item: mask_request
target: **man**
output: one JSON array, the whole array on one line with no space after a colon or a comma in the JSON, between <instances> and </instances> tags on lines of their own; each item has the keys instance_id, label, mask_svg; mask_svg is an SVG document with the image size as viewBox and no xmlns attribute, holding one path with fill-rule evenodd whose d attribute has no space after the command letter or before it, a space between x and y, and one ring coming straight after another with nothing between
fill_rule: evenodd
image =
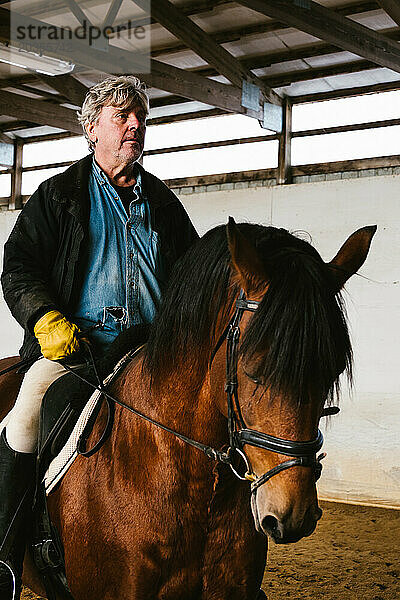
<instances>
[{"instance_id":1,"label":"man","mask_svg":"<svg viewBox=\"0 0 400 600\"><path fill-rule=\"evenodd\" d=\"M60 174L42 183L23 209L5 246L2 282L5 299L13 315L26 331L20 355L35 361L26 374L15 405L3 422L0 440L0 547L20 503L33 481L40 406L45 392L51 383L65 373L61 360L74 362L80 349L81 332L102 320L105 327L85 334L99 357L120 332L131 325L151 322L157 310L163 289L174 263L198 237L184 209L174 194L158 179L149 173L137 162L143 151L148 110L148 99L141 83L133 76L106 79L89 90L78 118L81 123L92 153ZM7 561L0 564L0 596L2 600L13 597L11 571L20 580L24 550L23 511L19 511L16 540ZM25 502L25 515L30 503Z\"/></svg>"}]
</instances>

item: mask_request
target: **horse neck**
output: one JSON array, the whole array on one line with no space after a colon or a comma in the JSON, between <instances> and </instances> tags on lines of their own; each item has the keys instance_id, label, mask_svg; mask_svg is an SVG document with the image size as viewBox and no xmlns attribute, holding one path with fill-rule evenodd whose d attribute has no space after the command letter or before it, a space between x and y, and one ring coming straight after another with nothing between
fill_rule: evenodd
<instances>
[{"instance_id":1,"label":"horse neck","mask_svg":"<svg viewBox=\"0 0 400 600\"><path fill-rule=\"evenodd\" d=\"M142 362L140 361L135 365L131 366L127 375L118 387L117 394L126 402L147 416L187 436L209 445L224 445L226 436L226 422L219 410L211 392L209 372L194 372L189 368L183 369L179 366L169 373L167 377L154 386L146 373L142 371ZM137 418L123 408L120 417L124 423L124 429L132 430L133 436L138 423ZM157 427L150 424L150 430Z\"/></svg>"}]
</instances>

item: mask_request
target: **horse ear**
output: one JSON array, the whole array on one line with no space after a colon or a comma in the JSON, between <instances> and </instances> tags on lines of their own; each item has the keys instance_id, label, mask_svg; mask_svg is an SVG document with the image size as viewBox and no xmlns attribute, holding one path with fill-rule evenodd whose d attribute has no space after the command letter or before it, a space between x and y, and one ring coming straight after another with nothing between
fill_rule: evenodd
<instances>
[{"instance_id":1,"label":"horse ear","mask_svg":"<svg viewBox=\"0 0 400 600\"><path fill-rule=\"evenodd\" d=\"M336 284L336 291L338 291L345 283L363 264L366 259L372 239L377 229L376 225L361 228L354 232L344 243L336 255L328 265L332 270Z\"/></svg>"},{"instance_id":2,"label":"horse ear","mask_svg":"<svg viewBox=\"0 0 400 600\"><path fill-rule=\"evenodd\" d=\"M232 217L229 217L227 228L227 236L229 249L233 266L237 273L241 285L247 295L252 292L260 290L262 286L265 287L267 277L263 266L257 251L253 245L240 231Z\"/></svg>"}]
</instances>

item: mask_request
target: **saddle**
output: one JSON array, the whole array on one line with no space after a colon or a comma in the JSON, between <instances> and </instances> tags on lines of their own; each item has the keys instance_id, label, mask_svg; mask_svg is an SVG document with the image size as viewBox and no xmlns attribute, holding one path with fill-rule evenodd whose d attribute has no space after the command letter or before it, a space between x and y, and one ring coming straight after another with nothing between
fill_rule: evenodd
<instances>
[{"instance_id":1,"label":"saddle","mask_svg":"<svg viewBox=\"0 0 400 600\"><path fill-rule=\"evenodd\" d=\"M79 367L57 379L48 389L43 399L41 409L38 448L38 459L42 476L53 458L57 456L67 440L81 412L94 390L99 385L98 376L102 382L111 373L124 356L134 351L147 341L149 332L149 325L142 324L133 326L119 335L109 348L105 356L96 362L96 373L93 365L89 362L85 365Z\"/></svg>"},{"instance_id":2,"label":"saddle","mask_svg":"<svg viewBox=\"0 0 400 600\"><path fill-rule=\"evenodd\" d=\"M146 324L133 326L119 335L110 347L106 355L94 365L89 363L79 367L61 377L50 386L45 395L42 404L40 418L36 490L33 511L33 522L32 537L30 545L32 556L46 590L48 600L54 600L58 597L73 600L65 574L64 553L61 540L55 527L51 522L48 510L44 476L50 464L61 451L69 438L84 408L96 387L112 372L116 377L129 362L133 353L147 341L150 326ZM101 447L111 432L113 423L114 405L109 401L109 420L101 439L90 452L80 451L85 456L90 456ZM82 435L85 440L94 424L101 405L101 394L98 394L99 398Z\"/></svg>"}]
</instances>

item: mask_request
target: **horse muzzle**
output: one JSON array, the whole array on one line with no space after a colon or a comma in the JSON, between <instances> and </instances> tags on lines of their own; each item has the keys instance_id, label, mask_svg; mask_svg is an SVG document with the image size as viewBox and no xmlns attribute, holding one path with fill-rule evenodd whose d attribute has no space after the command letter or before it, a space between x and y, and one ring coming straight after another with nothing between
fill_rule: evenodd
<instances>
[{"instance_id":1,"label":"horse muzzle","mask_svg":"<svg viewBox=\"0 0 400 600\"><path fill-rule=\"evenodd\" d=\"M276 544L284 544L296 542L302 538L311 535L315 529L318 521L322 517L322 512L315 500L308 506L304 512L297 510L293 507L285 510L279 510L278 508L272 507L261 490L257 490L251 497L251 507L254 520L257 531L271 537Z\"/></svg>"}]
</instances>

